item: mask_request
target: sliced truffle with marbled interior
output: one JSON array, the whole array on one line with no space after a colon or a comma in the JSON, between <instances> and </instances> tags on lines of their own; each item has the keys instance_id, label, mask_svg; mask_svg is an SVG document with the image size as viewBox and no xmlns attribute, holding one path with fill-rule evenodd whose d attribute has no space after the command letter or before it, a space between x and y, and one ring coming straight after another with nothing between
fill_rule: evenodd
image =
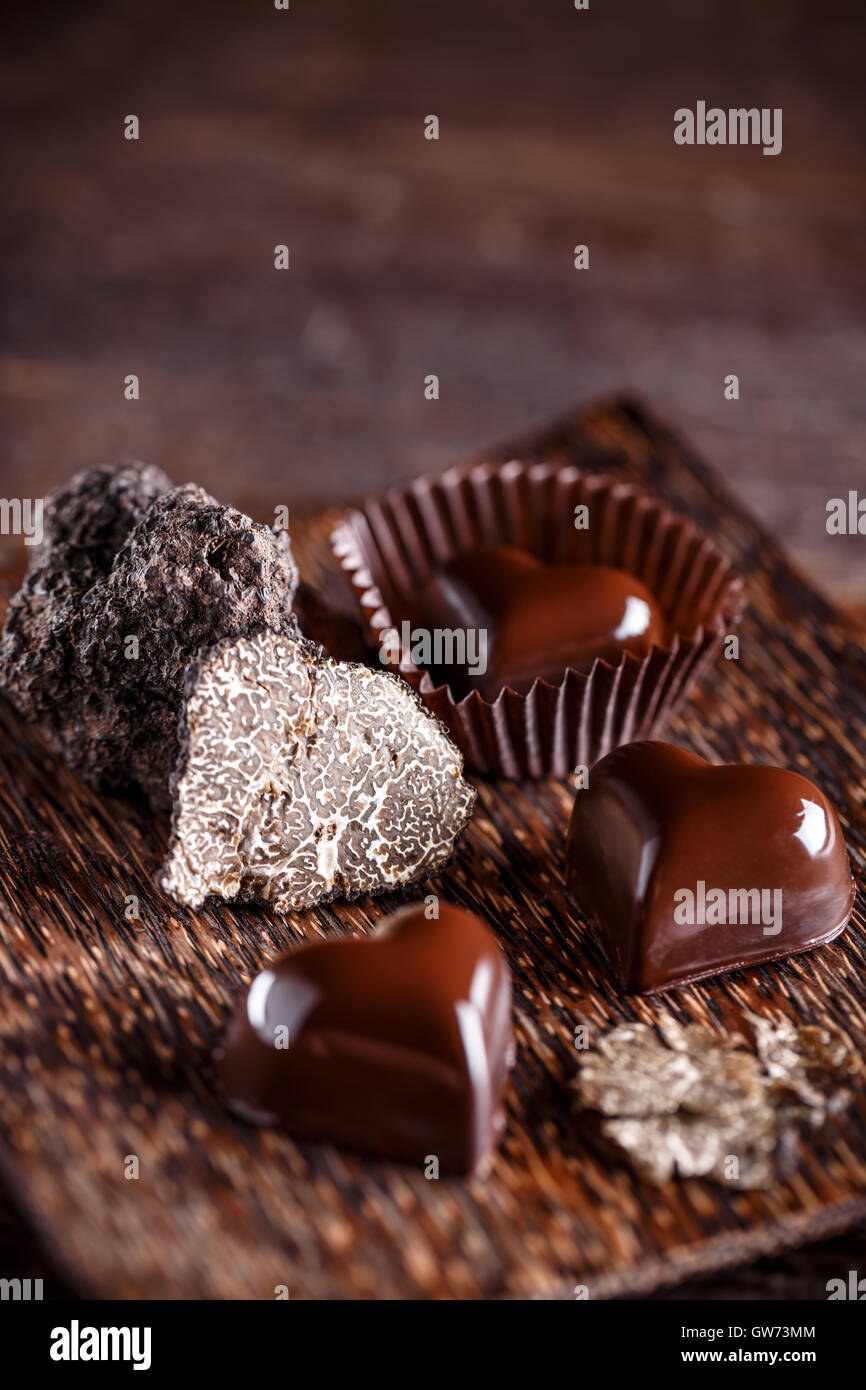
<instances>
[{"instance_id":1,"label":"sliced truffle with marbled interior","mask_svg":"<svg viewBox=\"0 0 866 1390\"><path fill-rule=\"evenodd\" d=\"M162 887L182 903L198 908L208 896L265 902L278 912L305 909L330 898L380 892L434 873L446 863L471 814L475 793L462 776L463 760L443 729L404 682L387 673L321 657L313 645L267 630L207 650L188 675L183 746L174 782L175 803L171 844L161 878Z\"/></svg>"}]
</instances>

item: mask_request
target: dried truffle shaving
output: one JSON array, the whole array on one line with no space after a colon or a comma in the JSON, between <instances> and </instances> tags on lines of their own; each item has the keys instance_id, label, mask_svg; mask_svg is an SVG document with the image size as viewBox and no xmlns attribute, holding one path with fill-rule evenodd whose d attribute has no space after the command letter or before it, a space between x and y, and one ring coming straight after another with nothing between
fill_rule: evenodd
<instances>
[{"instance_id":1,"label":"dried truffle shaving","mask_svg":"<svg viewBox=\"0 0 866 1390\"><path fill-rule=\"evenodd\" d=\"M661 1042L650 1028L641 1024L619 1027L602 1039L594 1055L587 1058L580 1072L581 1095L585 1105L607 1115L638 1117L673 1113L682 1108L698 1114L711 1113L728 1103L738 1103L761 1093L760 1069L755 1059L732 1053L739 1040L715 1035L697 1026L684 1029L666 1019L663 1029L666 1042Z\"/></svg>"},{"instance_id":2,"label":"dried truffle shaving","mask_svg":"<svg viewBox=\"0 0 866 1390\"><path fill-rule=\"evenodd\" d=\"M163 888L184 904L197 908L209 895L265 902L278 912L304 909L329 898L377 892L433 873L447 861L471 813L475 793L462 777L462 757L406 684L389 674L320 657L311 645L265 631L207 652L190 672L185 713L186 736L174 784L176 801L171 845L161 878Z\"/></svg>"},{"instance_id":3,"label":"dried truffle shaving","mask_svg":"<svg viewBox=\"0 0 866 1390\"><path fill-rule=\"evenodd\" d=\"M43 543L23 587L13 599L0 646L0 680L22 716L39 721L54 748L76 772L102 791L141 788L155 806L168 805L168 781L178 750L178 727L187 662L201 647L266 626L297 632L291 605L298 580L287 534L256 524L237 510L221 506L198 486L173 487L160 471L133 464L119 469L90 469L46 500Z\"/></svg>"},{"instance_id":4,"label":"dried truffle shaving","mask_svg":"<svg viewBox=\"0 0 866 1390\"><path fill-rule=\"evenodd\" d=\"M644 1116L659 1113L659 1107L672 1114L677 1109L684 1089L691 1084L694 1070L688 1059L671 1052L646 1025L619 1027L602 1038L594 1052L583 1062L580 1072L580 1094L583 1105L609 1116Z\"/></svg>"},{"instance_id":5,"label":"dried truffle shaving","mask_svg":"<svg viewBox=\"0 0 866 1390\"><path fill-rule=\"evenodd\" d=\"M844 1083L853 1065L846 1047L818 1028L796 1028L785 1022L750 1017L758 1052L745 1051L743 1038L718 1034L694 1024L684 1028L668 1017L660 1021L663 1042L645 1025L624 1025L609 1032L582 1065L576 1083L577 1103L601 1141L624 1157L641 1177L658 1185L673 1177L705 1177L736 1188L767 1188L793 1153L796 1122L821 1123L828 1113L846 1103L849 1093Z\"/></svg>"},{"instance_id":6,"label":"dried truffle shaving","mask_svg":"<svg viewBox=\"0 0 866 1390\"><path fill-rule=\"evenodd\" d=\"M812 1125L822 1124L828 1114L843 1109L850 1099L850 1091L845 1083L856 1069L855 1059L844 1043L820 1027L812 1026L798 1028L785 1021L775 1022L749 1014L748 1019L754 1034L759 1057L772 1088L777 1104L795 1118Z\"/></svg>"},{"instance_id":7,"label":"dried truffle shaving","mask_svg":"<svg viewBox=\"0 0 866 1390\"><path fill-rule=\"evenodd\" d=\"M650 1182L660 1185L673 1177L706 1177L725 1185L741 1188L765 1188L771 1184L773 1176L773 1157L778 1139L772 1107L766 1106L746 1110L714 1123L707 1118L680 1114L672 1116L609 1120L604 1129L605 1136L628 1158L638 1175ZM736 1169L731 1167L731 1158L736 1159Z\"/></svg>"}]
</instances>

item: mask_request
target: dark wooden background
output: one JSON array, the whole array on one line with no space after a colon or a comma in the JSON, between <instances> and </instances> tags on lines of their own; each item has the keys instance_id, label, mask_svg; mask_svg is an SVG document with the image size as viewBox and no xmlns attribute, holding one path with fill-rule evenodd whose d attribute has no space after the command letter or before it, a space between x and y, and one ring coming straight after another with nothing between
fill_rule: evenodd
<instances>
[{"instance_id":1,"label":"dark wooden background","mask_svg":"<svg viewBox=\"0 0 866 1390\"><path fill-rule=\"evenodd\" d=\"M37 496L81 465L123 455L144 457L267 520L278 502L304 513L450 460L612 388L634 387L674 420L821 589L866 619L866 539L826 536L826 499L866 485L866 335L864 75L866 12L859 3L596 0L581 14L566 0L294 0L287 14L268 3L120 3L21 5L0 64L3 117L0 384L3 496ZM784 108L784 153L769 159L753 148L677 148L672 138L674 108L696 103ZM788 1266L758 1274L758 1291L777 1290ZM442 125L438 143L423 140L423 117L434 112ZM142 400L124 402L123 377L140 375ZM291 271L273 270L273 246L290 245ZM573 270L572 247L590 245L590 271ZM742 399L724 401L723 377L738 373ZM123 140L123 116L141 118L139 142ZM424 400L426 374L440 376L441 400ZM713 1286L736 1297L739 1275Z\"/></svg>"}]
</instances>

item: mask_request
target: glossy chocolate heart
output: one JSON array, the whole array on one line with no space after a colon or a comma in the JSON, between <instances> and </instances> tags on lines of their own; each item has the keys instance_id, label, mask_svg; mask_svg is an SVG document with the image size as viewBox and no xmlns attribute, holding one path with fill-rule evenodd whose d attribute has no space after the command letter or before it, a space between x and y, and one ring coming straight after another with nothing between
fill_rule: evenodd
<instances>
[{"instance_id":1,"label":"glossy chocolate heart","mask_svg":"<svg viewBox=\"0 0 866 1390\"><path fill-rule=\"evenodd\" d=\"M829 941L842 930L852 911L854 890L849 861L835 812L821 790L800 774L770 766L734 765L712 766L697 755L661 742L641 742L617 748L591 769L588 786L577 791L566 846L566 878L571 895L596 928L620 983L628 990L647 994L736 968L777 959Z\"/></svg>"},{"instance_id":2,"label":"glossy chocolate heart","mask_svg":"<svg viewBox=\"0 0 866 1390\"><path fill-rule=\"evenodd\" d=\"M287 953L255 979L216 1058L222 1086L235 1111L256 1123L279 1126L302 1138L326 1140L357 1151L423 1165L435 1156L442 1171L466 1173L483 1167L504 1123L500 1100L513 1055L510 973L504 957L487 925L471 912L440 902L438 919L427 919L423 903L390 916L371 938L314 943Z\"/></svg>"},{"instance_id":3,"label":"glossy chocolate heart","mask_svg":"<svg viewBox=\"0 0 866 1390\"><path fill-rule=\"evenodd\" d=\"M440 568L417 597L410 616L412 622L427 629L475 629L487 633L487 670L483 673L434 666L432 674L461 694L476 688L486 699L494 699L503 687L526 694L537 677L558 685L568 668L588 673L597 657L616 665L627 651L643 658L653 644L665 641L665 623L653 596L637 577L612 567L590 564L548 565L528 552L510 546L488 546L462 553Z\"/></svg>"}]
</instances>

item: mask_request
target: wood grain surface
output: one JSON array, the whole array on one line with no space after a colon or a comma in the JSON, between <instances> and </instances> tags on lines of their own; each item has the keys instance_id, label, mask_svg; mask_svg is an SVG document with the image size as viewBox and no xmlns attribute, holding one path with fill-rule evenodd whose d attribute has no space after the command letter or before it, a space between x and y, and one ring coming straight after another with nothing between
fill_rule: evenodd
<instances>
[{"instance_id":1,"label":"wood grain surface","mask_svg":"<svg viewBox=\"0 0 866 1390\"><path fill-rule=\"evenodd\" d=\"M862 88L866 15L860 0L779 0L757 6L749 0L616 0L577 14L566 0L318 0L281 12L245 1L46 0L10 13L0 60L0 110L10 133L0 149L4 205L0 235L0 492L39 496L81 466L123 456L144 457L269 521L276 501L299 515L443 464L486 439L552 414L565 401L632 383L677 419L717 467L737 505L751 510L822 591L866 618L866 552L861 538L826 536L825 499L863 485L866 279L862 249L866 175ZM784 107L784 154L764 159L756 149L674 148L671 112L697 99ZM746 752L759 748L767 712L742 704L693 708L694 732L737 745L728 720L759 723ZM16 837L55 836L48 809L57 795L55 769L27 788L34 806L14 819ZM685 504L731 530L711 480L699 489L681 478ZM804 727L782 741L789 708L778 686L771 758L808 748ZM725 545L777 556L738 521ZM842 632L841 616L809 598L810 624ZM274 242L290 242L293 271L282 279L271 269ZM139 112L143 139L131 145L120 134L125 112ZM591 271L575 273L570 251L578 240L591 245ZM443 122L440 142L423 140L423 115L432 110ZM741 400L725 402L720 384L728 371L740 374ZM785 612L793 628L802 593L784 580ZM141 373L141 400L122 400L126 372ZM738 1287L779 1289L765 1266ZM441 400L424 400L425 373L440 374ZM0 536L0 558L17 562L16 542ZM853 783L862 775L858 747L846 761ZM825 679L806 668L803 699ZM24 1268L1 1244L4 1273ZM88 843L86 814L72 843Z\"/></svg>"},{"instance_id":2,"label":"wood grain surface","mask_svg":"<svg viewBox=\"0 0 866 1390\"><path fill-rule=\"evenodd\" d=\"M861 1055L866 1035L862 890L866 841L862 753L866 724L866 663L862 648L839 615L790 568L771 539L732 502L714 476L641 407L626 401L600 405L516 446L525 455L558 456L641 480L705 525L745 576L748 599L739 662L720 661L669 733L711 759L768 761L801 770L824 786L840 814L861 891L850 928L830 946L787 962L726 976L647 1001L623 997L563 888L561 851L571 798L567 783L480 784L478 809L458 857L435 887L445 898L476 908L496 931L514 971L518 1057L507 1099L509 1127L487 1180L431 1182L404 1167L361 1160L238 1124L216 1102L207 1058L249 978L277 951L301 939L362 933L404 897L398 894L279 919L252 910L219 906L196 913L182 911L156 893L153 878L166 832L138 807L95 797L47 752L38 735L0 708L3 775L0 796L0 964L4 993L0 1106L5 1174L55 1260L77 1286L104 1297L270 1298L284 1284L293 1298L567 1297L581 1283L596 1297L642 1292L843 1229L866 1217L866 1092L860 1072L853 1109L802 1144L798 1171L766 1193L736 1193L694 1180L650 1188L588 1149L569 1115L569 1082L575 1071L574 1028L585 1023L592 1034L624 1019L657 1020L664 1012L735 1029L743 1008L831 1026ZM334 601L351 602L328 554L326 516L296 537L302 572ZM139 899L140 923L126 921L123 904L131 893ZM140 1158L140 1178L123 1177L128 1155Z\"/></svg>"}]
</instances>

